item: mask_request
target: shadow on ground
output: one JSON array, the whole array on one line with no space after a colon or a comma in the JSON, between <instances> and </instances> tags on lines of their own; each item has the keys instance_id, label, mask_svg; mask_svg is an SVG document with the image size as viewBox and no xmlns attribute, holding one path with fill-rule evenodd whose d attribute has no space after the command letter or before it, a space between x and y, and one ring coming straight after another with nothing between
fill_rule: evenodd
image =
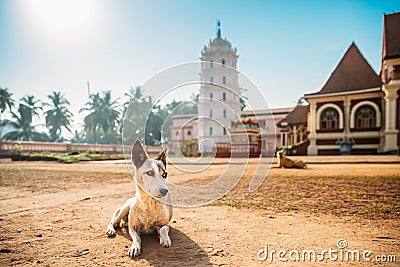
<instances>
[{"instance_id":1,"label":"shadow on ground","mask_svg":"<svg viewBox=\"0 0 400 267\"><path fill-rule=\"evenodd\" d=\"M158 236L155 234L151 234L141 235L142 254L137 258L131 260L134 261L144 260L154 266L212 266L212 265L205 250L202 248L186 234L174 228L170 227L170 236L172 244L170 248L165 248L160 245ZM117 229L117 235L120 235L131 241L129 234L127 229Z\"/></svg>"}]
</instances>

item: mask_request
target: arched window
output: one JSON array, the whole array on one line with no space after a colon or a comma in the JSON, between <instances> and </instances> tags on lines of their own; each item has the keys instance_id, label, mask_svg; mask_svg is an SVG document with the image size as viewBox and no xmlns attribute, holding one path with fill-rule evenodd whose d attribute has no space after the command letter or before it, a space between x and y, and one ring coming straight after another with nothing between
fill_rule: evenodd
<instances>
[{"instance_id":1,"label":"arched window","mask_svg":"<svg viewBox=\"0 0 400 267\"><path fill-rule=\"evenodd\" d=\"M320 122L320 129L338 129L339 127L339 114L337 110L333 108L327 108L322 112Z\"/></svg>"},{"instance_id":2,"label":"arched window","mask_svg":"<svg viewBox=\"0 0 400 267\"><path fill-rule=\"evenodd\" d=\"M372 106L368 105L363 105L357 109L355 117L355 127L358 128L372 128L376 127L376 112L374 108Z\"/></svg>"},{"instance_id":3,"label":"arched window","mask_svg":"<svg viewBox=\"0 0 400 267\"><path fill-rule=\"evenodd\" d=\"M226 77L224 76L223 75L222 80L223 84L226 84Z\"/></svg>"},{"instance_id":4,"label":"arched window","mask_svg":"<svg viewBox=\"0 0 400 267\"><path fill-rule=\"evenodd\" d=\"M226 101L226 94L224 91L222 95L222 100L225 101Z\"/></svg>"},{"instance_id":5,"label":"arched window","mask_svg":"<svg viewBox=\"0 0 400 267\"><path fill-rule=\"evenodd\" d=\"M189 136L191 135L191 131L189 129L187 132L188 137Z\"/></svg>"},{"instance_id":6,"label":"arched window","mask_svg":"<svg viewBox=\"0 0 400 267\"><path fill-rule=\"evenodd\" d=\"M222 59L221 61L223 68L225 65L225 59Z\"/></svg>"},{"instance_id":7,"label":"arched window","mask_svg":"<svg viewBox=\"0 0 400 267\"><path fill-rule=\"evenodd\" d=\"M213 60L210 60L210 68L213 68Z\"/></svg>"},{"instance_id":8,"label":"arched window","mask_svg":"<svg viewBox=\"0 0 400 267\"><path fill-rule=\"evenodd\" d=\"M209 135L211 136L213 133L213 129L211 125L209 128Z\"/></svg>"},{"instance_id":9,"label":"arched window","mask_svg":"<svg viewBox=\"0 0 400 267\"><path fill-rule=\"evenodd\" d=\"M210 93L210 101L213 101L213 93Z\"/></svg>"},{"instance_id":10,"label":"arched window","mask_svg":"<svg viewBox=\"0 0 400 267\"><path fill-rule=\"evenodd\" d=\"M226 118L226 110L224 108L223 113L223 117Z\"/></svg>"}]
</instances>

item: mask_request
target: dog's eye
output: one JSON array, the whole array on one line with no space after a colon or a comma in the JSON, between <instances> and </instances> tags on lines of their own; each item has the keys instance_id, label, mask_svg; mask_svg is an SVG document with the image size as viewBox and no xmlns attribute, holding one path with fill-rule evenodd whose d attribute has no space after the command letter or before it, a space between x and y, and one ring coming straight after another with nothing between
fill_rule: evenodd
<instances>
[{"instance_id":1,"label":"dog's eye","mask_svg":"<svg viewBox=\"0 0 400 267\"><path fill-rule=\"evenodd\" d=\"M168 173L166 172L165 171L162 175L163 178L167 178Z\"/></svg>"},{"instance_id":2,"label":"dog's eye","mask_svg":"<svg viewBox=\"0 0 400 267\"><path fill-rule=\"evenodd\" d=\"M148 171L146 174L150 176L154 176L154 172L152 171Z\"/></svg>"}]
</instances>

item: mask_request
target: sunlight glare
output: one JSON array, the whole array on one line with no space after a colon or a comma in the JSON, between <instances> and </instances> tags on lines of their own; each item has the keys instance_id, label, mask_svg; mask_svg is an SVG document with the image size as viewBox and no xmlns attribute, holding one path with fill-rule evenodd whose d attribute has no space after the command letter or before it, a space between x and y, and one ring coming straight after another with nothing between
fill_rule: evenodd
<instances>
[{"instance_id":1,"label":"sunlight glare","mask_svg":"<svg viewBox=\"0 0 400 267\"><path fill-rule=\"evenodd\" d=\"M46 31L47 34L56 35L67 37L75 36L89 30L95 22L95 17L98 11L98 1L94 0L28 0L23 2L25 10L31 18L33 23L42 30Z\"/></svg>"}]
</instances>

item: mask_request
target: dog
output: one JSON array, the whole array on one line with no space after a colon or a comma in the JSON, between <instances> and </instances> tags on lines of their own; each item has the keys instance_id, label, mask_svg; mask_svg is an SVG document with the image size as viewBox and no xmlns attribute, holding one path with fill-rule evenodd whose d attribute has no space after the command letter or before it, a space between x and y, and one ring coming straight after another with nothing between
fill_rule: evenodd
<instances>
[{"instance_id":1,"label":"dog","mask_svg":"<svg viewBox=\"0 0 400 267\"><path fill-rule=\"evenodd\" d=\"M285 156L284 150L282 149L277 152L278 166L280 168L307 168L307 166L303 161L296 159L298 160L293 160Z\"/></svg>"},{"instance_id":2,"label":"dog","mask_svg":"<svg viewBox=\"0 0 400 267\"><path fill-rule=\"evenodd\" d=\"M164 247L171 247L171 240L169 236L169 223L173 215L171 203L172 196L167 187L165 179L167 178L166 163L166 155L167 149L162 150L155 158L149 158L142 145L138 139L134 144L132 149L131 156L135 171L134 177L136 188L136 193L134 197L127 200L120 208L116 210L107 228L106 234L110 237L117 235L114 227L122 227L127 221L128 230L132 240L132 244L128 250L129 256L133 258L141 255L141 241L140 234L145 233L153 233L156 231L159 237L160 245Z\"/></svg>"}]
</instances>

